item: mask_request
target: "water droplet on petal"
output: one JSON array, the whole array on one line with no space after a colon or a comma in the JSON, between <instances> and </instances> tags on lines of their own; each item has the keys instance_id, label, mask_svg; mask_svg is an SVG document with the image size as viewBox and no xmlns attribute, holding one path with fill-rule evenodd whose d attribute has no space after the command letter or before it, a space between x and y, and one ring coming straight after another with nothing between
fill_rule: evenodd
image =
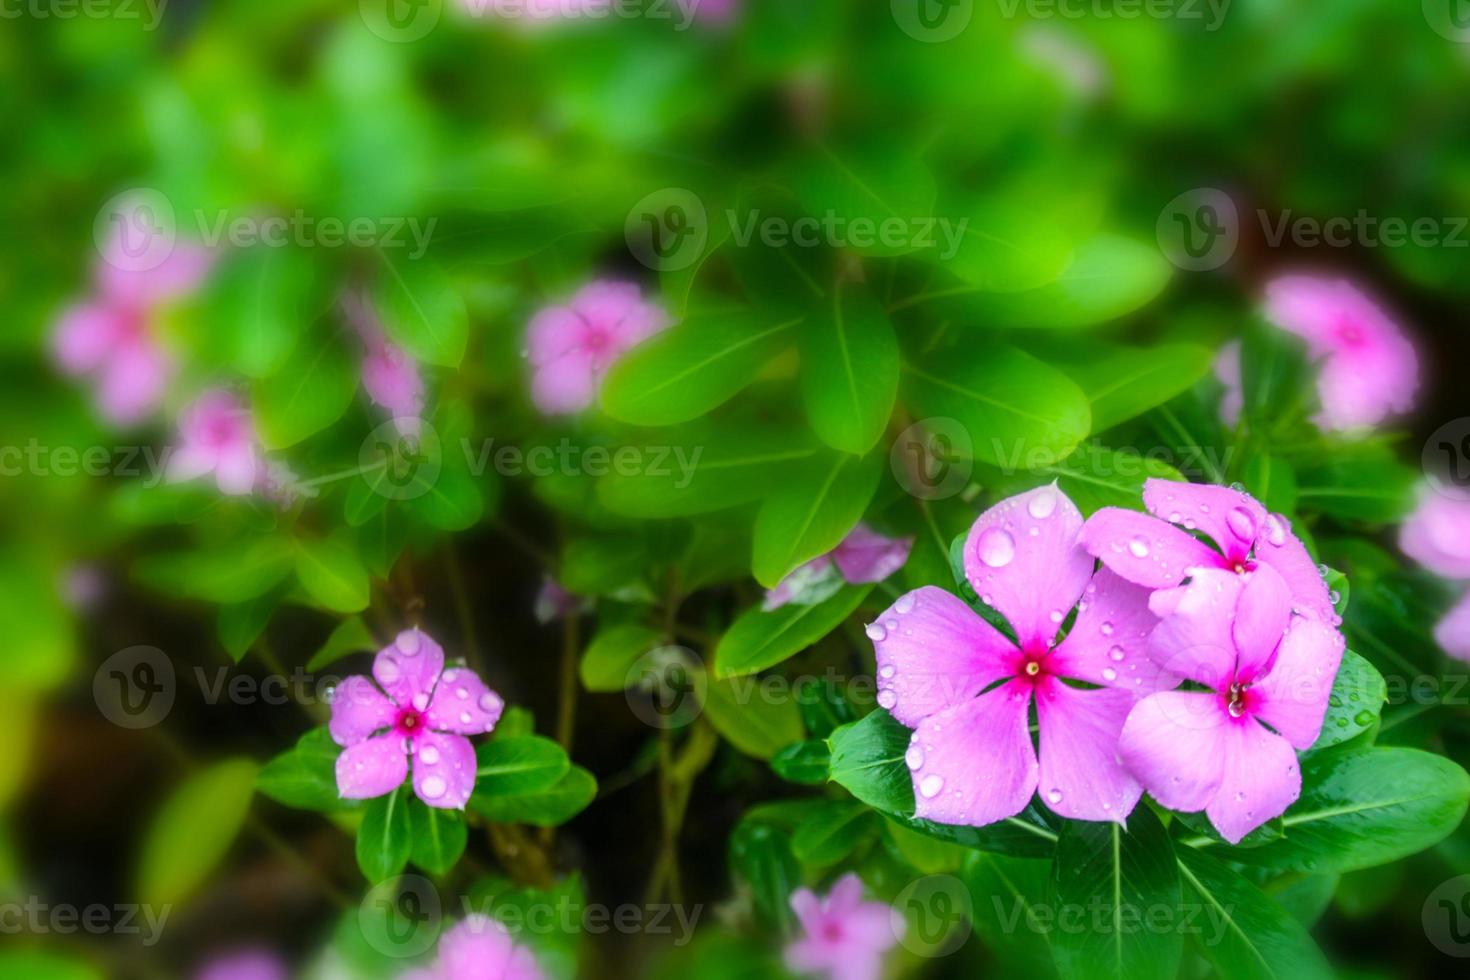
<instances>
[{"instance_id":1,"label":"water droplet on petal","mask_svg":"<svg viewBox=\"0 0 1470 980\"><path fill-rule=\"evenodd\" d=\"M1267 516L1264 523L1264 535L1268 543L1276 547L1282 547L1286 542L1289 529L1289 524L1286 519L1280 515L1272 514Z\"/></svg>"},{"instance_id":2,"label":"water droplet on petal","mask_svg":"<svg viewBox=\"0 0 1470 980\"><path fill-rule=\"evenodd\" d=\"M943 778L936 774L931 774L923 779L919 786L920 795L927 799L931 799L940 793L943 787Z\"/></svg>"},{"instance_id":3,"label":"water droplet on petal","mask_svg":"<svg viewBox=\"0 0 1470 980\"><path fill-rule=\"evenodd\" d=\"M1121 662L1125 656L1125 652L1120 646L1115 646L1110 649L1109 654L1110 659L1116 662Z\"/></svg>"},{"instance_id":4,"label":"water droplet on petal","mask_svg":"<svg viewBox=\"0 0 1470 980\"><path fill-rule=\"evenodd\" d=\"M437 748L431 745L425 745L418 753L420 761L424 764L430 766L436 765L440 759L440 754Z\"/></svg>"},{"instance_id":5,"label":"water droplet on petal","mask_svg":"<svg viewBox=\"0 0 1470 980\"><path fill-rule=\"evenodd\" d=\"M981 561L993 568L1001 568L1007 566L1015 558L1015 542L1013 536L1007 531L998 527L991 527L982 532L977 543L977 554Z\"/></svg>"},{"instance_id":6,"label":"water droplet on petal","mask_svg":"<svg viewBox=\"0 0 1470 980\"><path fill-rule=\"evenodd\" d=\"M1129 544L1128 547L1129 552L1135 557L1140 559L1145 558L1150 554L1150 547L1148 543L1142 536L1134 538Z\"/></svg>"},{"instance_id":7,"label":"water droplet on petal","mask_svg":"<svg viewBox=\"0 0 1470 980\"><path fill-rule=\"evenodd\" d=\"M1106 621L1100 625L1099 629L1103 636L1111 636L1115 631L1113 624Z\"/></svg>"},{"instance_id":8,"label":"water droplet on petal","mask_svg":"<svg viewBox=\"0 0 1470 980\"><path fill-rule=\"evenodd\" d=\"M1041 520L1048 518L1052 515L1056 507L1057 501L1056 492L1048 488L1032 496L1028 504L1028 511L1032 517Z\"/></svg>"},{"instance_id":9,"label":"water droplet on petal","mask_svg":"<svg viewBox=\"0 0 1470 980\"><path fill-rule=\"evenodd\" d=\"M417 655L421 647L420 636L418 630L411 630L403 633L398 637L396 646L406 655L411 656Z\"/></svg>"},{"instance_id":10,"label":"water droplet on petal","mask_svg":"<svg viewBox=\"0 0 1470 980\"><path fill-rule=\"evenodd\" d=\"M444 796L447 790L447 785L444 779L438 776L430 776L423 780L420 788L423 796L430 800L436 800Z\"/></svg>"},{"instance_id":11,"label":"water droplet on petal","mask_svg":"<svg viewBox=\"0 0 1470 980\"><path fill-rule=\"evenodd\" d=\"M1116 681L1117 677L1117 671L1109 666L1102 671L1102 675L1104 679L1110 682Z\"/></svg>"},{"instance_id":12,"label":"water droplet on petal","mask_svg":"<svg viewBox=\"0 0 1470 980\"><path fill-rule=\"evenodd\" d=\"M867 636L875 642L880 642L886 639L887 633L886 629L879 623L872 623L867 626L865 630Z\"/></svg>"},{"instance_id":13,"label":"water droplet on petal","mask_svg":"<svg viewBox=\"0 0 1470 980\"><path fill-rule=\"evenodd\" d=\"M879 671L879 677L886 680L894 677L896 672L895 667L891 664L884 664Z\"/></svg>"},{"instance_id":14,"label":"water droplet on petal","mask_svg":"<svg viewBox=\"0 0 1470 980\"><path fill-rule=\"evenodd\" d=\"M890 689L884 689L877 694L877 701L880 706L886 709L892 709L896 703L896 694Z\"/></svg>"},{"instance_id":15,"label":"water droplet on petal","mask_svg":"<svg viewBox=\"0 0 1470 980\"><path fill-rule=\"evenodd\" d=\"M1054 610L1049 614L1049 618L1052 623L1057 624L1061 623L1064 618L1063 612L1059 610Z\"/></svg>"},{"instance_id":16,"label":"water droplet on petal","mask_svg":"<svg viewBox=\"0 0 1470 980\"><path fill-rule=\"evenodd\" d=\"M924 752L921 746L915 744L910 746L905 755L905 760L908 766L912 770L916 770L922 767L924 760Z\"/></svg>"},{"instance_id":17,"label":"water droplet on petal","mask_svg":"<svg viewBox=\"0 0 1470 980\"><path fill-rule=\"evenodd\" d=\"M412 699L412 705L414 709L421 712L427 710L429 702L429 694L421 692L414 695Z\"/></svg>"},{"instance_id":18,"label":"water droplet on petal","mask_svg":"<svg viewBox=\"0 0 1470 980\"><path fill-rule=\"evenodd\" d=\"M493 712L501 705L498 697L492 693L486 693L480 697L477 703L481 710L488 712Z\"/></svg>"},{"instance_id":19,"label":"water droplet on petal","mask_svg":"<svg viewBox=\"0 0 1470 980\"><path fill-rule=\"evenodd\" d=\"M899 614L906 614L912 611L915 605L915 599L913 593L906 593L898 598L894 604L893 609Z\"/></svg>"},{"instance_id":20,"label":"water droplet on petal","mask_svg":"<svg viewBox=\"0 0 1470 980\"><path fill-rule=\"evenodd\" d=\"M1243 507L1236 507L1231 509L1227 515L1227 524L1232 533L1243 541L1254 541L1256 534L1256 523L1252 514Z\"/></svg>"},{"instance_id":21,"label":"water droplet on petal","mask_svg":"<svg viewBox=\"0 0 1470 980\"><path fill-rule=\"evenodd\" d=\"M1055 788L1048 791L1047 796L1048 802L1052 804L1059 804L1062 798L1062 794L1060 790Z\"/></svg>"},{"instance_id":22,"label":"water droplet on petal","mask_svg":"<svg viewBox=\"0 0 1470 980\"><path fill-rule=\"evenodd\" d=\"M456 697L460 700L467 700L469 697L469 692L467 688L463 687L458 687L455 692Z\"/></svg>"}]
</instances>

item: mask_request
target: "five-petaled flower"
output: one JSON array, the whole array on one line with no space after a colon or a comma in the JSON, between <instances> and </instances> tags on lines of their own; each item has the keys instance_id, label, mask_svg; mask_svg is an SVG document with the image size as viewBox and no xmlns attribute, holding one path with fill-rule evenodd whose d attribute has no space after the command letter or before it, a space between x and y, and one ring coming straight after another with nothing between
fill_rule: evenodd
<instances>
[{"instance_id":1,"label":"five-petaled flower","mask_svg":"<svg viewBox=\"0 0 1470 980\"><path fill-rule=\"evenodd\" d=\"M768 612L787 604L812 605L821 602L838 591L844 583L865 584L880 582L901 568L907 561L914 542L913 536L889 538L860 523L831 551L807 562L791 572L766 594L762 607Z\"/></svg>"},{"instance_id":2,"label":"five-petaled flower","mask_svg":"<svg viewBox=\"0 0 1470 980\"><path fill-rule=\"evenodd\" d=\"M248 494L256 487L258 478L265 474L250 413L235 396L224 390L210 389L181 413L179 424L179 442L169 455L166 472L170 482L188 481L213 472L220 492L230 495Z\"/></svg>"},{"instance_id":3,"label":"five-petaled flower","mask_svg":"<svg viewBox=\"0 0 1470 980\"><path fill-rule=\"evenodd\" d=\"M474 672L463 667L444 668L444 651L430 636L416 629L404 632L377 654L372 667L373 681L361 675L350 676L333 692L330 734L344 748L335 765L339 795L345 799L365 799L389 794L405 781L412 761L413 789L428 806L462 810L474 787L476 772L475 750L466 736L491 732L505 707L501 698L487 687Z\"/></svg>"},{"instance_id":4,"label":"five-petaled flower","mask_svg":"<svg viewBox=\"0 0 1470 980\"><path fill-rule=\"evenodd\" d=\"M1162 618L1146 649L1161 669L1204 686L1206 691L1181 690L1157 693L1143 699L1127 718L1117 745L1124 763L1160 805L1186 813L1204 810L1219 833L1232 844L1285 810L1300 795L1301 775L1294 749L1309 749L1318 738L1344 646L1342 634L1325 622L1293 613L1287 584L1272 566L1262 564L1243 576L1213 568L1197 569L1187 585L1154 592L1149 607Z\"/></svg>"},{"instance_id":5,"label":"five-petaled flower","mask_svg":"<svg viewBox=\"0 0 1470 980\"><path fill-rule=\"evenodd\" d=\"M95 275L95 296L68 308L61 316L52 339L54 355L61 368L70 375L88 375L94 379L98 407L104 417L116 425L133 425L143 420L160 405L174 371L174 362L157 337L155 320L159 309L170 301L196 290L207 274L212 258L202 249L179 245L157 267L142 271L131 268L124 255L121 233L110 242Z\"/></svg>"},{"instance_id":6,"label":"five-petaled flower","mask_svg":"<svg viewBox=\"0 0 1470 980\"><path fill-rule=\"evenodd\" d=\"M1075 505L1053 484L1004 500L981 515L970 530L963 552L966 577L983 603L1003 616L1014 637L1006 636L962 600L941 589L928 586L902 596L867 628L877 652L879 703L914 732L906 758L912 774L918 816L950 824L985 825L1022 812L1038 789L1050 810L1064 817L1097 821L1123 821L1142 795L1140 786L1115 757L1116 738L1137 697L1175 686L1177 680L1158 670L1143 649L1157 619L1148 609L1149 591L1101 568L1077 543L1083 520ZM1028 717L1033 698L1038 708L1040 759L1032 742ZM1077 613L1063 639L1056 640L1075 606ZM1098 687L1084 690L1067 681L1081 681Z\"/></svg>"},{"instance_id":7,"label":"five-petaled flower","mask_svg":"<svg viewBox=\"0 0 1470 980\"><path fill-rule=\"evenodd\" d=\"M543 975L529 949L515 943L501 922L479 915L470 915L443 934L439 941L438 958L432 966L413 970L401 976L399 980L542 980Z\"/></svg>"},{"instance_id":8,"label":"five-petaled flower","mask_svg":"<svg viewBox=\"0 0 1470 980\"><path fill-rule=\"evenodd\" d=\"M1329 591L1317 566L1285 517L1268 513L1260 503L1241 490L1152 479L1146 482L1142 501L1153 516L1118 508L1103 508L1089 518L1080 535L1080 545L1125 580L1154 590L1180 585L1195 569L1214 568L1245 574L1262 564L1271 566L1286 582L1296 611L1334 625L1339 621ZM1203 533L1217 546L1217 550L1186 531Z\"/></svg>"},{"instance_id":9,"label":"five-petaled flower","mask_svg":"<svg viewBox=\"0 0 1470 980\"><path fill-rule=\"evenodd\" d=\"M789 901L805 934L786 946L784 957L788 969L801 974L823 975L833 980L875 980L881 973L882 957L901 937L902 923L887 904L863 901L863 884L856 874L849 873L839 878L825 898L820 898L808 888L798 888Z\"/></svg>"},{"instance_id":10,"label":"five-petaled flower","mask_svg":"<svg viewBox=\"0 0 1470 980\"><path fill-rule=\"evenodd\" d=\"M532 397L537 408L546 415L574 414L592 406L607 370L630 348L670 326L664 310L644 300L637 283L599 279L583 287L564 305L545 308L534 317L528 331L527 356L533 368Z\"/></svg>"}]
</instances>

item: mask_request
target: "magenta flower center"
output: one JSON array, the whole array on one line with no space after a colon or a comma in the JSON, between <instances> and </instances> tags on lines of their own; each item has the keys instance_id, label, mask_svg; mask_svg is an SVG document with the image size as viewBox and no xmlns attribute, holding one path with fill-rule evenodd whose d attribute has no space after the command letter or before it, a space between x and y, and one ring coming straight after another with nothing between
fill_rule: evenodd
<instances>
[{"instance_id":1,"label":"magenta flower center","mask_svg":"<svg viewBox=\"0 0 1470 980\"><path fill-rule=\"evenodd\" d=\"M404 737L413 738L423 731L425 727L425 721L422 713L411 706L400 710L394 725L396 731Z\"/></svg>"},{"instance_id":2,"label":"magenta flower center","mask_svg":"<svg viewBox=\"0 0 1470 980\"><path fill-rule=\"evenodd\" d=\"M1361 348L1365 342L1365 335L1356 322L1349 318L1344 318L1339 323L1335 331L1336 338L1345 346L1349 348Z\"/></svg>"},{"instance_id":3,"label":"magenta flower center","mask_svg":"<svg viewBox=\"0 0 1470 980\"><path fill-rule=\"evenodd\" d=\"M1229 687L1226 694L1226 706L1228 714L1233 718L1241 717L1251 710L1254 697L1249 694L1251 684L1235 681Z\"/></svg>"},{"instance_id":4,"label":"magenta flower center","mask_svg":"<svg viewBox=\"0 0 1470 980\"><path fill-rule=\"evenodd\" d=\"M839 921L829 919L823 923L821 930L823 938L830 942L835 942L841 940L844 936L844 931L842 925Z\"/></svg>"}]
</instances>

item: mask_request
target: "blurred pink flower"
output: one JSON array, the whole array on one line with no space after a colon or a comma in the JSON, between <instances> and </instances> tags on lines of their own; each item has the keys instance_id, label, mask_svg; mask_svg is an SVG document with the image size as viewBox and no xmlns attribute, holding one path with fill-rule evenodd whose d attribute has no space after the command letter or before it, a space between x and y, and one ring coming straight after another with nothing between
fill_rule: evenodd
<instances>
[{"instance_id":1,"label":"blurred pink flower","mask_svg":"<svg viewBox=\"0 0 1470 980\"><path fill-rule=\"evenodd\" d=\"M181 413L178 432L179 444L170 451L165 473L170 483L191 480L212 472L220 491L228 495L244 495L252 491L263 468L249 411L230 392L211 388Z\"/></svg>"},{"instance_id":2,"label":"blurred pink flower","mask_svg":"<svg viewBox=\"0 0 1470 980\"><path fill-rule=\"evenodd\" d=\"M174 362L155 335L153 321L160 306L198 288L213 262L208 252L191 246L176 246L159 265L143 272L129 268L119 236L111 242L95 272L93 296L62 311L52 337L53 354L62 370L70 375L91 377L98 407L105 418L117 425L138 424L159 407L174 371Z\"/></svg>"},{"instance_id":3,"label":"blurred pink flower","mask_svg":"<svg viewBox=\"0 0 1470 980\"><path fill-rule=\"evenodd\" d=\"M1223 423L1228 426L1233 427L1238 424L1243 410L1243 383L1241 363L1241 342L1237 340L1228 342L1220 348L1214 364L1214 373L1217 380L1225 387L1220 406L1220 416Z\"/></svg>"},{"instance_id":4,"label":"blurred pink flower","mask_svg":"<svg viewBox=\"0 0 1470 980\"><path fill-rule=\"evenodd\" d=\"M1400 527L1399 546L1405 554L1436 575L1454 581L1470 581L1470 500L1451 499L1427 487L1421 490L1417 508ZM1435 639L1445 651L1458 659L1470 661L1470 593L1467 593L1438 624L1435 630Z\"/></svg>"},{"instance_id":5,"label":"blurred pink flower","mask_svg":"<svg viewBox=\"0 0 1470 980\"><path fill-rule=\"evenodd\" d=\"M413 763L413 788L420 799L428 806L461 810L473 791L476 773L475 750L466 736L492 732L505 704L474 672L462 667L444 668L444 651L430 636L416 629L400 633L393 644L378 651L372 669L374 682L363 675L349 676L333 693L329 734L344 748L335 765L339 795L345 799L363 799L386 795L401 785L409 773L410 757Z\"/></svg>"},{"instance_id":6,"label":"blurred pink flower","mask_svg":"<svg viewBox=\"0 0 1470 980\"><path fill-rule=\"evenodd\" d=\"M883 955L896 944L902 931L902 920L896 918L888 905L877 902L863 902L863 882L856 874L848 873L837 880L825 898L820 898L808 888L798 888L789 901L805 934L785 947L786 966L795 973L826 976L830 980L875 980L880 976Z\"/></svg>"},{"instance_id":7,"label":"blurred pink flower","mask_svg":"<svg viewBox=\"0 0 1470 980\"><path fill-rule=\"evenodd\" d=\"M721 25L733 22L740 13L742 0L676 0L678 6L687 14L692 12L694 19L712 25Z\"/></svg>"},{"instance_id":8,"label":"blurred pink flower","mask_svg":"<svg viewBox=\"0 0 1470 980\"><path fill-rule=\"evenodd\" d=\"M1346 431L1376 426L1392 415L1412 409L1419 384L1419 366L1417 353L1398 325L1349 281L1295 274L1273 280L1266 289L1266 315L1275 325L1306 340L1310 356L1321 363L1317 386L1321 409L1314 421L1321 429Z\"/></svg>"},{"instance_id":9,"label":"blurred pink flower","mask_svg":"<svg viewBox=\"0 0 1470 980\"><path fill-rule=\"evenodd\" d=\"M534 601L533 613L538 623L546 624L558 619L579 615L591 608L592 602L590 598L576 595L568 591L550 576L546 575Z\"/></svg>"},{"instance_id":10,"label":"blurred pink flower","mask_svg":"<svg viewBox=\"0 0 1470 980\"><path fill-rule=\"evenodd\" d=\"M459 5L466 13L475 18L496 17L507 20L545 21L586 17L606 18L610 15L615 0L459 0Z\"/></svg>"},{"instance_id":11,"label":"blurred pink flower","mask_svg":"<svg viewBox=\"0 0 1470 980\"><path fill-rule=\"evenodd\" d=\"M1261 565L1243 576L1215 568L1196 569L1188 585L1157 591L1149 599L1149 609L1162 619L1149 638L1147 652L1160 668L1209 688L1155 693L1139 702L1124 723L1116 750L1127 768L1162 806L1185 812L1205 811L1216 830L1231 844L1286 810L1300 795L1301 777L1295 750L1307 750L1317 741L1345 644L1342 634L1326 623L1294 614L1286 582L1270 565Z\"/></svg>"},{"instance_id":12,"label":"blurred pink flower","mask_svg":"<svg viewBox=\"0 0 1470 980\"><path fill-rule=\"evenodd\" d=\"M866 584L879 582L903 567L913 546L915 537L889 538L874 531L865 524L859 523L834 550L809 561L795 569L766 594L762 608L769 611L791 603L813 605L831 596L845 583Z\"/></svg>"},{"instance_id":13,"label":"blurred pink flower","mask_svg":"<svg viewBox=\"0 0 1470 980\"><path fill-rule=\"evenodd\" d=\"M532 398L538 409L546 415L573 414L592 406L606 371L630 348L665 329L670 323L665 311L643 299L637 283L599 279L581 288L566 305L545 308L534 317L529 327L527 355L533 369Z\"/></svg>"},{"instance_id":14,"label":"blurred pink flower","mask_svg":"<svg viewBox=\"0 0 1470 980\"><path fill-rule=\"evenodd\" d=\"M1149 591L1096 564L1077 542L1084 520L1074 504L1053 484L1005 499L982 514L970 529L963 548L965 577L983 603L1003 616L1011 631L1007 636L960 598L929 585L901 596L866 628L875 650L879 704L914 732L905 757L914 785L916 816L952 825L984 826L1022 812L1040 786L1046 807L1068 819L1124 822L1143 792L1115 755L1116 738L1138 697L1175 686L1178 679L1154 668L1143 648L1157 620L1148 608ZM1040 757L1029 732L1031 705L1035 704ZM1057 639L1075 608L1077 614L1064 638ZM1097 686L1083 690L1073 680Z\"/></svg>"},{"instance_id":15,"label":"blurred pink flower","mask_svg":"<svg viewBox=\"0 0 1470 980\"><path fill-rule=\"evenodd\" d=\"M286 966L279 956L265 949L248 949L225 953L214 958L204 965L195 976L195 980L287 980L288 974Z\"/></svg>"},{"instance_id":16,"label":"blurred pink flower","mask_svg":"<svg viewBox=\"0 0 1470 980\"><path fill-rule=\"evenodd\" d=\"M437 980L542 980L543 976L528 948L515 944L503 925L495 920L479 915L471 915L445 933L440 940L438 962L429 974Z\"/></svg>"},{"instance_id":17,"label":"blurred pink flower","mask_svg":"<svg viewBox=\"0 0 1470 980\"><path fill-rule=\"evenodd\" d=\"M367 298L349 291L341 299L344 311L364 346L364 356L361 367L361 383L372 403L386 410L400 433L407 436L417 436L421 427L421 418L424 406L424 386L418 362L404 350L389 340L378 316Z\"/></svg>"},{"instance_id":18,"label":"blurred pink flower","mask_svg":"<svg viewBox=\"0 0 1470 980\"><path fill-rule=\"evenodd\" d=\"M1180 585L1197 568L1216 568L1245 575L1260 564L1271 565L1288 585L1296 611L1334 625L1339 621L1322 573L1284 516L1270 513L1250 495L1233 488L1148 479L1142 497L1149 514L1113 507L1101 508L1088 519L1079 540L1083 548L1124 579L1154 590ZM1202 533L1215 548L1189 532Z\"/></svg>"}]
</instances>

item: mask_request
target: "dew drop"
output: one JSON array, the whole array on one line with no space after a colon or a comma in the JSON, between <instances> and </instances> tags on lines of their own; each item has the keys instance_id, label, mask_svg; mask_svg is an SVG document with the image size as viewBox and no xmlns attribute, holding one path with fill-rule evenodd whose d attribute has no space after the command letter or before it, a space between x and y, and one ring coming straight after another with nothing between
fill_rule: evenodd
<instances>
[{"instance_id":1,"label":"dew drop","mask_svg":"<svg viewBox=\"0 0 1470 980\"><path fill-rule=\"evenodd\" d=\"M1103 636L1112 636L1115 631L1114 625L1110 622L1104 622L1098 627Z\"/></svg>"},{"instance_id":2,"label":"dew drop","mask_svg":"<svg viewBox=\"0 0 1470 980\"><path fill-rule=\"evenodd\" d=\"M1062 794L1060 790L1055 788L1048 791L1047 796L1047 800L1052 804L1060 803L1062 798Z\"/></svg>"},{"instance_id":3,"label":"dew drop","mask_svg":"<svg viewBox=\"0 0 1470 980\"><path fill-rule=\"evenodd\" d=\"M896 703L896 694L890 689L884 689L877 694L877 701L880 706L886 709L892 709Z\"/></svg>"},{"instance_id":4,"label":"dew drop","mask_svg":"<svg viewBox=\"0 0 1470 980\"><path fill-rule=\"evenodd\" d=\"M1054 610L1049 614L1049 618L1052 623L1057 624L1061 623L1064 618L1063 612L1059 610Z\"/></svg>"},{"instance_id":5,"label":"dew drop","mask_svg":"<svg viewBox=\"0 0 1470 980\"><path fill-rule=\"evenodd\" d=\"M1102 670L1102 675L1107 681L1111 682L1116 680L1118 675L1114 668L1109 667Z\"/></svg>"},{"instance_id":6,"label":"dew drop","mask_svg":"<svg viewBox=\"0 0 1470 980\"><path fill-rule=\"evenodd\" d=\"M1015 542L1013 536L1007 531L998 527L991 527L982 532L977 543L977 553L982 562L993 568L1001 568L1010 564L1015 556Z\"/></svg>"},{"instance_id":7,"label":"dew drop","mask_svg":"<svg viewBox=\"0 0 1470 980\"><path fill-rule=\"evenodd\" d=\"M1283 546L1286 542L1289 525L1284 517L1275 514L1267 515L1264 525L1264 536L1271 545L1278 547Z\"/></svg>"},{"instance_id":8,"label":"dew drop","mask_svg":"<svg viewBox=\"0 0 1470 980\"><path fill-rule=\"evenodd\" d=\"M412 704L414 709L421 712L427 710L429 702L429 694L422 692L414 695L412 699Z\"/></svg>"},{"instance_id":9,"label":"dew drop","mask_svg":"<svg viewBox=\"0 0 1470 980\"><path fill-rule=\"evenodd\" d=\"M458 687L455 692L456 698L460 700L467 700L471 694L466 687Z\"/></svg>"},{"instance_id":10,"label":"dew drop","mask_svg":"<svg viewBox=\"0 0 1470 980\"><path fill-rule=\"evenodd\" d=\"M916 770L922 767L924 760L924 752L921 746L915 744L910 746L905 755L905 760L908 766L912 770Z\"/></svg>"},{"instance_id":11,"label":"dew drop","mask_svg":"<svg viewBox=\"0 0 1470 980\"><path fill-rule=\"evenodd\" d=\"M1056 493L1048 489L1032 496L1028 504L1028 511L1031 516L1039 520L1043 520L1050 517L1055 510L1057 502Z\"/></svg>"},{"instance_id":12,"label":"dew drop","mask_svg":"<svg viewBox=\"0 0 1470 980\"><path fill-rule=\"evenodd\" d=\"M500 705L499 699L495 694L487 693L480 697L477 703L481 710L488 712L494 712Z\"/></svg>"},{"instance_id":13,"label":"dew drop","mask_svg":"<svg viewBox=\"0 0 1470 980\"><path fill-rule=\"evenodd\" d=\"M421 791L424 797L431 800L436 800L444 796L447 789L447 785L444 779L438 776L430 776L424 780L421 786Z\"/></svg>"},{"instance_id":14,"label":"dew drop","mask_svg":"<svg viewBox=\"0 0 1470 980\"><path fill-rule=\"evenodd\" d=\"M1115 662L1121 662L1125 656L1125 652L1120 646L1113 646L1109 652L1109 658Z\"/></svg>"},{"instance_id":15,"label":"dew drop","mask_svg":"<svg viewBox=\"0 0 1470 980\"><path fill-rule=\"evenodd\" d=\"M886 680L894 677L896 670L892 664L884 664L879 671L879 677Z\"/></svg>"},{"instance_id":16,"label":"dew drop","mask_svg":"<svg viewBox=\"0 0 1470 980\"><path fill-rule=\"evenodd\" d=\"M419 758L423 764L430 766L436 765L440 759L440 754L437 748L431 745L426 745L419 752Z\"/></svg>"},{"instance_id":17,"label":"dew drop","mask_svg":"<svg viewBox=\"0 0 1470 980\"><path fill-rule=\"evenodd\" d=\"M1150 547L1147 541L1142 537L1135 537L1128 545L1129 552L1136 558L1146 558L1150 553Z\"/></svg>"},{"instance_id":18,"label":"dew drop","mask_svg":"<svg viewBox=\"0 0 1470 980\"><path fill-rule=\"evenodd\" d=\"M1256 523L1252 514L1243 507L1236 507L1227 512L1227 524L1232 533L1243 541L1253 541L1256 535Z\"/></svg>"},{"instance_id":19,"label":"dew drop","mask_svg":"<svg viewBox=\"0 0 1470 980\"><path fill-rule=\"evenodd\" d=\"M465 725L470 725L473 721L473 716L467 711L460 714L459 718L461 723Z\"/></svg>"},{"instance_id":20,"label":"dew drop","mask_svg":"<svg viewBox=\"0 0 1470 980\"><path fill-rule=\"evenodd\" d=\"M867 626L865 630L867 636L875 642L880 642L886 639L887 633L886 629L879 623L872 623Z\"/></svg>"},{"instance_id":21,"label":"dew drop","mask_svg":"<svg viewBox=\"0 0 1470 980\"><path fill-rule=\"evenodd\" d=\"M894 611L901 615L909 613L914 609L915 603L915 599L913 593L907 593L897 599L893 607Z\"/></svg>"},{"instance_id":22,"label":"dew drop","mask_svg":"<svg viewBox=\"0 0 1470 980\"><path fill-rule=\"evenodd\" d=\"M920 783L919 788L920 795L927 799L931 799L939 794L943 787L943 778L936 774L927 775Z\"/></svg>"},{"instance_id":23,"label":"dew drop","mask_svg":"<svg viewBox=\"0 0 1470 980\"><path fill-rule=\"evenodd\" d=\"M397 646L405 655L414 656L419 653L421 646L420 635L417 629L400 634L397 640Z\"/></svg>"}]
</instances>

